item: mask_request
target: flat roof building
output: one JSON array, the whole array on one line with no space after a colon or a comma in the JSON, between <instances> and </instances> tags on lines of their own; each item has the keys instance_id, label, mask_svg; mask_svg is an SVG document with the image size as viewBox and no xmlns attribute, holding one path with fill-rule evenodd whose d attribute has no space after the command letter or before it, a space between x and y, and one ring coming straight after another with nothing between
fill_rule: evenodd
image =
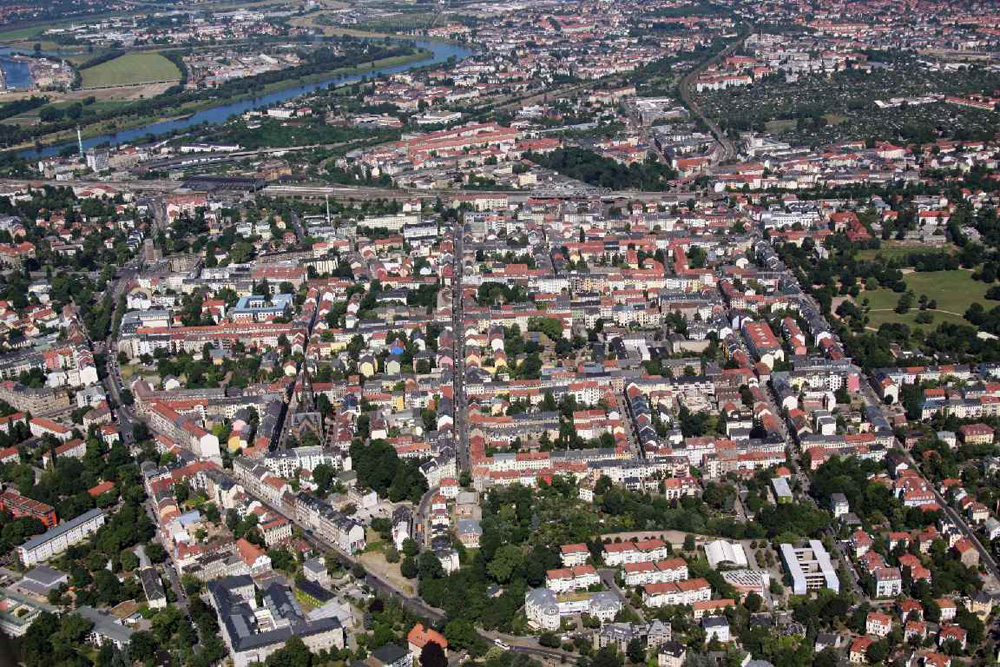
<instances>
[{"instance_id":1,"label":"flat roof building","mask_svg":"<svg viewBox=\"0 0 1000 667\"><path fill-rule=\"evenodd\" d=\"M810 540L807 548L796 548L786 543L781 544L781 554L793 582L793 593L797 595L806 595L808 591L827 588L839 593L839 580L829 554L818 540Z\"/></svg>"},{"instance_id":2,"label":"flat roof building","mask_svg":"<svg viewBox=\"0 0 1000 667\"><path fill-rule=\"evenodd\" d=\"M71 520L50 529L44 533L32 538L17 548L18 555L25 567L29 567L60 554L71 546L82 541L95 532L105 523L105 512L100 509L93 509Z\"/></svg>"}]
</instances>

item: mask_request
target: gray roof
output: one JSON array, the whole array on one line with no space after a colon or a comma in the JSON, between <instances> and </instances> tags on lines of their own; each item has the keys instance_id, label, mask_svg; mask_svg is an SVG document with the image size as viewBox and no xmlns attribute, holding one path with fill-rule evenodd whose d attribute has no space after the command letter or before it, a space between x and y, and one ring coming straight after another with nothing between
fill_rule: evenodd
<instances>
[{"instance_id":1,"label":"gray roof","mask_svg":"<svg viewBox=\"0 0 1000 667\"><path fill-rule=\"evenodd\" d=\"M326 565L320 558L316 557L305 561L303 564L303 569L312 572L320 573L321 574L327 571Z\"/></svg>"},{"instance_id":2,"label":"gray roof","mask_svg":"<svg viewBox=\"0 0 1000 667\"><path fill-rule=\"evenodd\" d=\"M134 630L121 624L113 617L88 606L84 606L76 609L76 613L93 623L93 630L99 634L111 639L116 642L121 643L128 643Z\"/></svg>"},{"instance_id":3,"label":"gray roof","mask_svg":"<svg viewBox=\"0 0 1000 667\"><path fill-rule=\"evenodd\" d=\"M40 535L34 537L23 544L22 548L29 551L34 549L46 543L59 536L72 530L96 517L104 515L104 510L95 508L69 521L60 524L52 528Z\"/></svg>"},{"instance_id":4,"label":"gray roof","mask_svg":"<svg viewBox=\"0 0 1000 667\"><path fill-rule=\"evenodd\" d=\"M308 636L342 627L337 617L324 618L308 621L288 587L276 582L269 584L261 593L261 606L266 607L276 621L280 621L285 624L272 630L260 631L253 607L234 590L254 583L249 576L227 578L209 583L209 590L226 634L235 652L239 652L285 642L293 636Z\"/></svg>"},{"instance_id":5,"label":"gray roof","mask_svg":"<svg viewBox=\"0 0 1000 667\"><path fill-rule=\"evenodd\" d=\"M372 656L385 664L389 664L394 663L401 659L407 654L407 650L400 646L393 644L388 644L373 651Z\"/></svg>"},{"instance_id":6,"label":"gray roof","mask_svg":"<svg viewBox=\"0 0 1000 667\"><path fill-rule=\"evenodd\" d=\"M29 580L47 587L52 587L57 585L68 578L67 574L45 565L39 565L25 573L22 583Z\"/></svg>"},{"instance_id":7,"label":"gray roof","mask_svg":"<svg viewBox=\"0 0 1000 667\"><path fill-rule=\"evenodd\" d=\"M147 600L151 601L161 599L165 597L165 592L159 575L155 568L151 567L147 567L140 570L138 574Z\"/></svg>"},{"instance_id":8,"label":"gray roof","mask_svg":"<svg viewBox=\"0 0 1000 667\"><path fill-rule=\"evenodd\" d=\"M459 535L466 534L482 533L482 529L479 521L474 519L459 519L456 523L456 531Z\"/></svg>"}]
</instances>

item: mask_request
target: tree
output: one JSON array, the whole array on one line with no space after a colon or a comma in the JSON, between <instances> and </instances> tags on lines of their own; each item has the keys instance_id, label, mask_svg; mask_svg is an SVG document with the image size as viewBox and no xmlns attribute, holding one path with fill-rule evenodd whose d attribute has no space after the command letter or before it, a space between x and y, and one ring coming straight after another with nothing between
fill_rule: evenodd
<instances>
[{"instance_id":1,"label":"tree","mask_svg":"<svg viewBox=\"0 0 1000 667\"><path fill-rule=\"evenodd\" d=\"M156 639L151 632L145 631L139 631L134 633L131 637L129 645L129 656L132 660L142 662L154 656L159 647Z\"/></svg>"},{"instance_id":2,"label":"tree","mask_svg":"<svg viewBox=\"0 0 1000 667\"><path fill-rule=\"evenodd\" d=\"M161 563L165 561L167 557L167 551L157 542L151 542L145 546L145 553L150 560L155 563Z\"/></svg>"},{"instance_id":3,"label":"tree","mask_svg":"<svg viewBox=\"0 0 1000 667\"><path fill-rule=\"evenodd\" d=\"M695 537L690 534L685 536L683 544L683 549L688 552L693 552L696 547Z\"/></svg>"},{"instance_id":4,"label":"tree","mask_svg":"<svg viewBox=\"0 0 1000 667\"><path fill-rule=\"evenodd\" d=\"M606 646L595 653L591 661L591 667L621 667L622 661L617 652L613 646Z\"/></svg>"},{"instance_id":5,"label":"tree","mask_svg":"<svg viewBox=\"0 0 1000 667\"><path fill-rule=\"evenodd\" d=\"M178 608L172 605L168 605L156 614L151 621L153 635L162 643L168 642L177 632L185 618Z\"/></svg>"},{"instance_id":6,"label":"tree","mask_svg":"<svg viewBox=\"0 0 1000 667\"><path fill-rule=\"evenodd\" d=\"M636 664L641 664L645 662L646 656L646 650L642 641L638 636L628 642L626 653L630 661Z\"/></svg>"},{"instance_id":7,"label":"tree","mask_svg":"<svg viewBox=\"0 0 1000 667\"><path fill-rule=\"evenodd\" d=\"M400 565L400 571L403 576L409 579L417 578L419 571L416 559L412 556L406 556L402 561Z\"/></svg>"},{"instance_id":8,"label":"tree","mask_svg":"<svg viewBox=\"0 0 1000 667\"><path fill-rule=\"evenodd\" d=\"M450 646L460 649L478 650L483 643L472 622L466 618L458 618L448 622L443 631L444 635L448 641Z\"/></svg>"},{"instance_id":9,"label":"tree","mask_svg":"<svg viewBox=\"0 0 1000 667\"><path fill-rule=\"evenodd\" d=\"M448 662L443 649L437 642L431 641L427 641L421 651L419 659L420 667L447 667Z\"/></svg>"},{"instance_id":10,"label":"tree","mask_svg":"<svg viewBox=\"0 0 1000 667\"><path fill-rule=\"evenodd\" d=\"M61 622L61 629L59 634L67 643L71 644L80 643L87 635L93 626L93 622L80 616L79 614L74 613L63 616Z\"/></svg>"},{"instance_id":11,"label":"tree","mask_svg":"<svg viewBox=\"0 0 1000 667\"><path fill-rule=\"evenodd\" d=\"M415 557L419 552L419 545L411 538L405 538L402 544L402 554L408 557Z\"/></svg>"},{"instance_id":12,"label":"tree","mask_svg":"<svg viewBox=\"0 0 1000 667\"><path fill-rule=\"evenodd\" d=\"M428 550L421 553L418 560L418 564L419 576L421 580L432 579L438 579L444 576L443 566L438 558L433 552Z\"/></svg>"},{"instance_id":13,"label":"tree","mask_svg":"<svg viewBox=\"0 0 1000 667\"><path fill-rule=\"evenodd\" d=\"M522 561L522 555L519 547L511 544L507 544L498 548L487 568L490 574L501 584L506 583L509 581L513 573L520 565Z\"/></svg>"},{"instance_id":14,"label":"tree","mask_svg":"<svg viewBox=\"0 0 1000 667\"><path fill-rule=\"evenodd\" d=\"M301 638L296 635L287 640L283 647L268 657L265 663L266 667L310 667L313 657L310 651Z\"/></svg>"},{"instance_id":15,"label":"tree","mask_svg":"<svg viewBox=\"0 0 1000 667\"><path fill-rule=\"evenodd\" d=\"M832 647L827 647L813 657L812 667L838 667L839 663L837 652Z\"/></svg>"},{"instance_id":16,"label":"tree","mask_svg":"<svg viewBox=\"0 0 1000 667\"><path fill-rule=\"evenodd\" d=\"M313 468L313 478L318 487L318 491L319 495L326 495L329 491L336 477L336 472L330 464L322 463Z\"/></svg>"},{"instance_id":17,"label":"tree","mask_svg":"<svg viewBox=\"0 0 1000 667\"><path fill-rule=\"evenodd\" d=\"M135 553L130 550L127 550L121 553L120 560L121 565L124 570L129 571L135 570L139 565L139 560Z\"/></svg>"},{"instance_id":18,"label":"tree","mask_svg":"<svg viewBox=\"0 0 1000 667\"><path fill-rule=\"evenodd\" d=\"M760 610L762 602L761 596L755 592L751 592L744 598L744 607L752 613L754 613Z\"/></svg>"},{"instance_id":19,"label":"tree","mask_svg":"<svg viewBox=\"0 0 1000 667\"><path fill-rule=\"evenodd\" d=\"M882 662L889 656L889 644L884 640L878 640L870 645L866 651L866 656L870 664L873 664Z\"/></svg>"}]
</instances>

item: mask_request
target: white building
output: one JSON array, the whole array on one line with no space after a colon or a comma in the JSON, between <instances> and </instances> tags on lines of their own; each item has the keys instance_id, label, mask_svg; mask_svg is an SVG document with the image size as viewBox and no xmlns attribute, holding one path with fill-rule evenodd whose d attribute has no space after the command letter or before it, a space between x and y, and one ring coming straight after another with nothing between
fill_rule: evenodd
<instances>
[{"instance_id":1,"label":"white building","mask_svg":"<svg viewBox=\"0 0 1000 667\"><path fill-rule=\"evenodd\" d=\"M793 593L797 595L806 595L808 591L827 588L839 593L839 580L829 555L819 540L810 540L807 548L796 548L786 543L781 544L781 554L786 566L793 581Z\"/></svg>"},{"instance_id":2,"label":"white building","mask_svg":"<svg viewBox=\"0 0 1000 667\"><path fill-rule=\"evenodd\" d=\"M93 509L71 520L53 527L44 533L34 537L17 548L19 558L25 567L29 567L53 557L65 551L71 546L82 541L95 532L105 523L105 512L100 509Z\"/></svg>"},{"instance_id":3,"label":"white building","mask_svg":"<svg viewBox=\"0 0 1000 667\"><path fill-rule=\"evenodd\" d=\"M534 627L546 631L558 630L563 616L586 613L604 622L612 622L622 608L622 602L615 594L608 592L601 592L589 594L559 595L546 587L530 590L525 596L525 611L529 624Z\"/></svg>"}]
</instances>

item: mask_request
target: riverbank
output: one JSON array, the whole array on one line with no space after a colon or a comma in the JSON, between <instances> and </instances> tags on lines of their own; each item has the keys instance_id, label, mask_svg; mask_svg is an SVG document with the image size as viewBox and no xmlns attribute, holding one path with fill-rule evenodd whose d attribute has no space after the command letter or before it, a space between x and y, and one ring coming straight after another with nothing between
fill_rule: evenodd
<instances>
[{"instance_id":1,"label":"riverbank","mask_svg":"<svg viewBox=\"0 0 1000 667\"><path fill-rule=\"evenodd\" d=\"M291 78L269 84L254 93L235 96L221 101L217 99L190 102L174 108L164 110L156 114L119 119L113 118L82 126L81 133L84 139L92 139L112 133L117 134L148 126L180 122L200 112L208 111L216 107L254 101L289 90L322 82L336 83L340 80L358 77L388 68L400 67L429 60L434 56L431 50L419 49L412 54L379 59L368 64L331 70L301 77ZM44 154L47 149L69 143L76 137L76 130L67 130L45 135L36 142L26 143L4 150L11 151L31 151L40 145Z\"/></svg>"},{"instance_id":2,"label":"riverbank","mask_svg":"<svg viewBox=\"0 0 1000 667\"><path fill-rule=\"evenodd\" d=\"M92 124L83 142L85 150L104 144L115 145L145 141L148 136L161 137L185 131L200 125L219 125L250 110L276 105L291 99L310 94L329 85L345 85L364 80L369 77L394 74L418 68L435 66L452 58L461 59L471 55L472 51L461 46L431 42L419 41L414 44L419 51L411 55L388 58L363 65L302 77L303 83L298 79L290 79L272 84L282 89L267 93L256 92L238 99L202 101L169 110L171 120L153 119L145 124L141 124L144 119L131 119L130 128L115 127L112 132L95 136L90 133L99 131L96 124ZM77 146L74 140L60 141L48 135L46 145L37 151L33 144L16 149L23 158L33 160L58 154L61 150ZM167 115L161 111L158 116Z\"/></svg>"}]
</instances>

